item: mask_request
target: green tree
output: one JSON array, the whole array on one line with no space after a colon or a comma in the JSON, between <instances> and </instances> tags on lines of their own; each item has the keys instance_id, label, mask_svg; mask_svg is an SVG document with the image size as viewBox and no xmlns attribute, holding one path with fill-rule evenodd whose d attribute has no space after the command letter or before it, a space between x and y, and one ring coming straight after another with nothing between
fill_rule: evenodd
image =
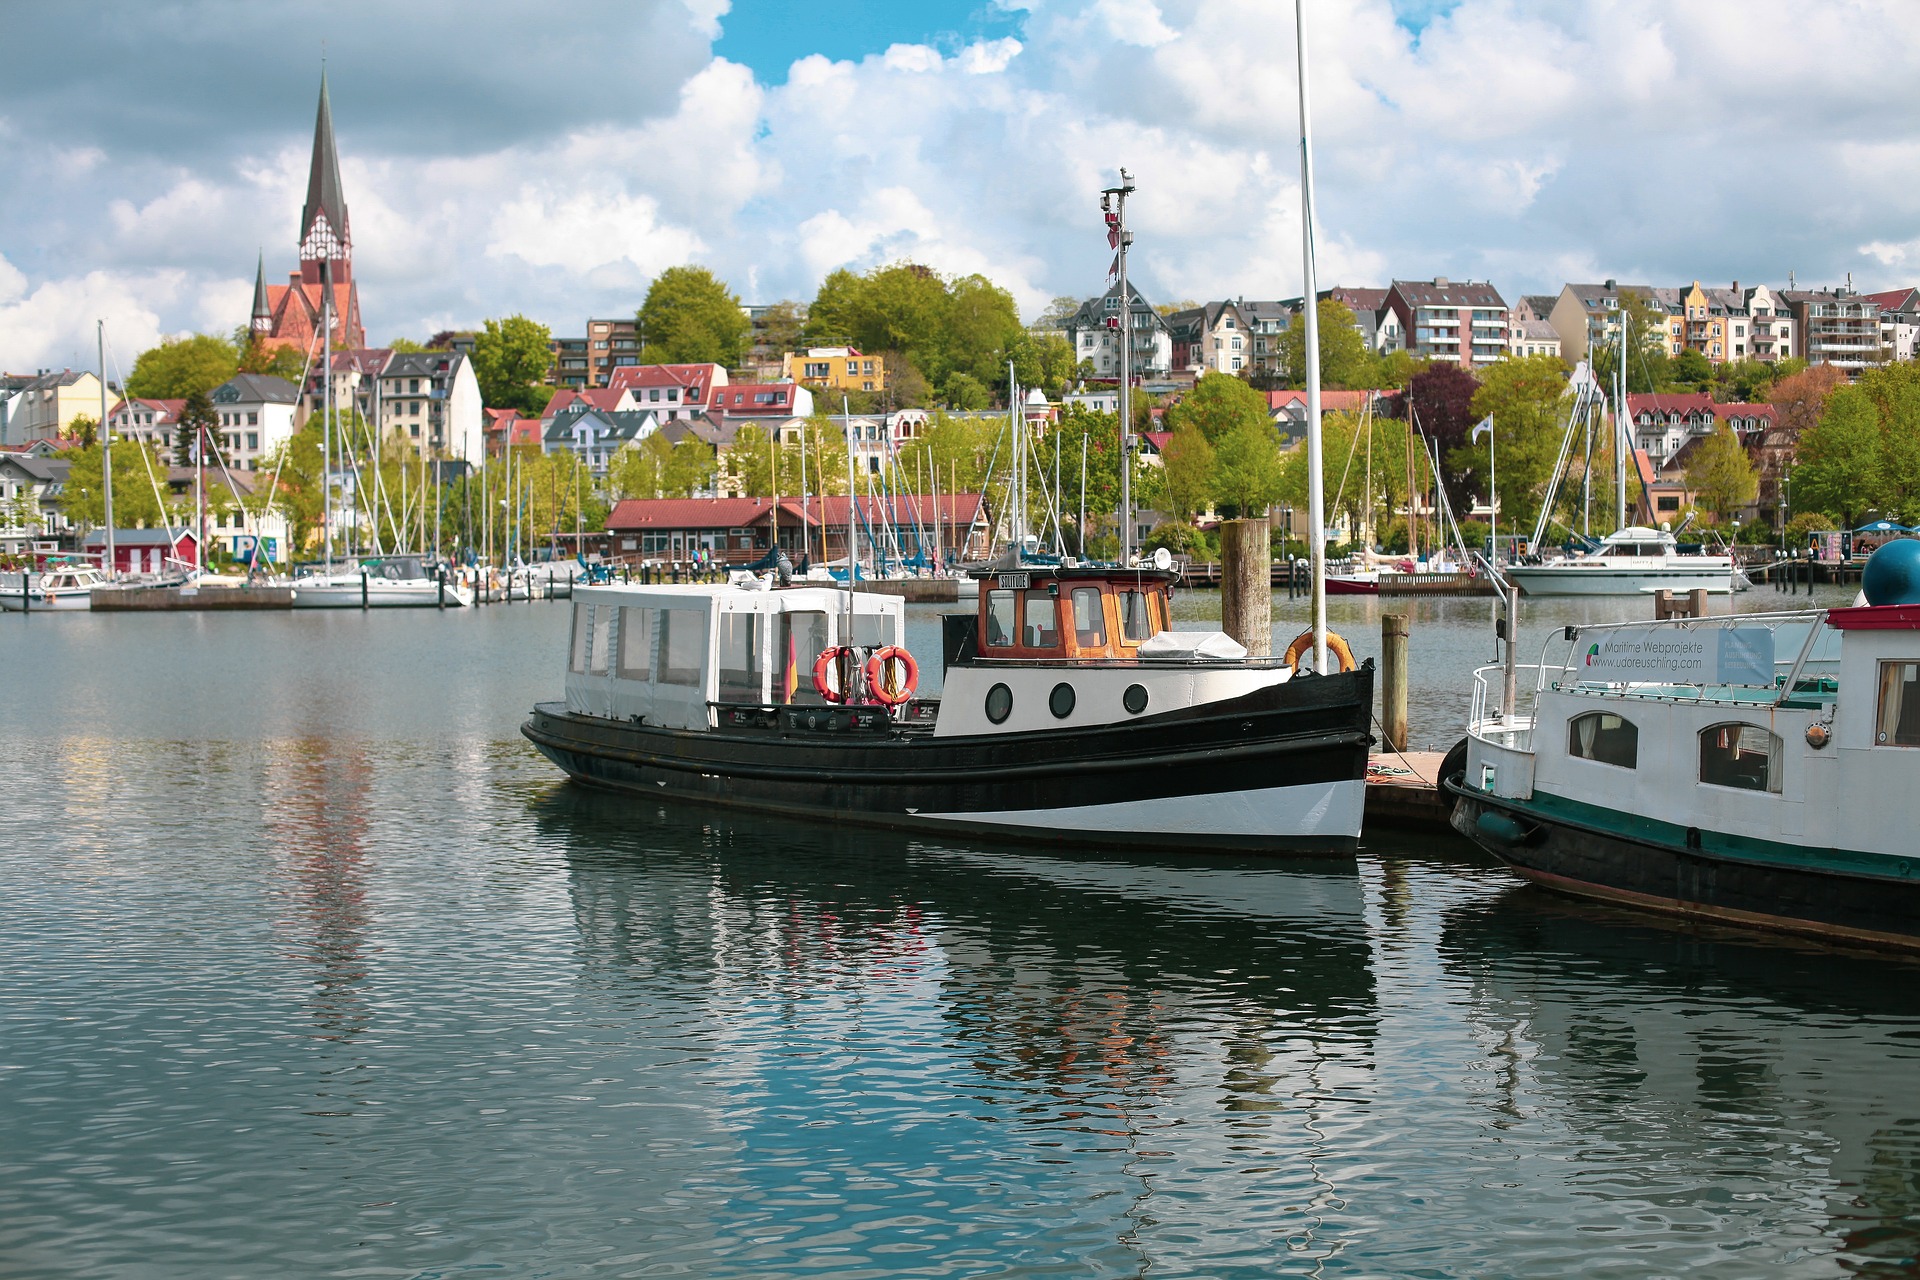
<instances>
[{"instance_id":1,"label":"green tree","mask_svg":"<svg viewBox=\"0 0 1920 1280\"><path fill-rule=\"evenodd\" d=\"M98 443L99 433L99 420L90 415L79 414L67 426L67 435L78 442L81 447L88 448Z\"/></svg>"},{"instance_id":2,"label":"green tree","mask_svg":"<svg viewBox=\"0 0 1920 1280\"><path fill-rule=\"evenodd\" d=\"M1879 465L1879 489L1873 496L1877 508L1884 512L1897 512L1907 521L1920 516L1920 366L1910 361L1885 365L1865 370L1856 386L1873 402L1880 425Z\"/></svg>"},{"instance_id":3,"label":"green tree","mask_svg":"<svg viewBox=\"0 0 1920 1280\"><path fill-rule=\"evenodd\" d=\"M1223 515L1254 517L1264 515L1268 507L1280 500L1283 482L1278 433L1270 424L1264 420L1258 423L1247 422L1236 427L1218 442L1212 488L1213 499Z\"/></svg>"},{"instance_id":4,"label":"green tree","mask_svg":"<svg viewBox=\"0 0 1920 1280\"><path fill-rule=\"evenodd\" d=\"M808 346L845 345L853 343L860 296L864 286L863 278L844 267L827 273L809 307L802 333L802 341Z\"/></svg>"},{"instance_id":5,"label":"green tree","mask_svg":"<svg viewBox=\"0 0 1920 1280\"><path fill-rule=\"evenodd\" d=\"M745 356L751 326L738 298L707 268L689 265L667 268L655 278L637 315L637 324L645 339L640 358L643 363L715 363L730 368L738 366Z\"/></svg>"},{"instance_id":6,"label":"green tree","mask_svg":"<svg viewBox=\"0 0 1920 1280\"><path fill-rule=\"evenodd\" d=\"M539 413L549 396L539 384L546 378L553 361L550 329L517 313L504 319L488 319L475 339L471 357L484 405L495 408L513 408L525 413Z\"/></svg>"},{"instance_id":7,"label":"green tree","mask_svg":"<svg viewBox=\"0 0 1920 1280\"><path fill-rule=\"evenodd\" d=\"M1167 430L1178 430L1182 425L1192 424L1216 447L1234 430L1243 425L1254 423L1265 425L1270 422L1266 398L1240 378L1216 372L1209 372L1202 375L1192 390L1165 411L1164 422Z\"/></svg>"},{"instance_id":8,"label":"green tree","mask_svg":"<svg viewBox=\"0 0 1920 1280\"><path fill-rule=\"evenodd\" d=\"M661 475L662 497L689 498L699 491L711 490L715 479L717 467L714 449L696 437L689 434L673 446Z\"/></svg>"},{"instance_id":9,"label":"green tree","mask_svg":"<svg viewBox=\"0 0 1920 1280\"><path fill-rule=\"evenodd\" d=\"M1671 379L1675 384L1697 390L1706 389L1714 377L1714 368L1703 352L1693 348L1687 348L1670 360L1669 371Z\"/></svg>"},{"instance_id":10,"label":"green tree","mask_svg":"<svg viewBox=\"0 0 1920 1280\"><path fill-rule=\"evenodd\" d=\"M662 496L664 478L673 446L657 431L641 440L624 445L609 459L606 486L609 495L616 500L635 499L654 499Z\"/></svg>"},{"instance_id":11,"label":"green tree","mask_svg":"<svg viewBox=\"0 0 1920 1280\"><path fill-rule=\"evenodd\" d=\"M768 432L755 423L746 423L739 428L722 461L731 486L740 496L766 498L776 495L775 476L777 469L777 448ZM797 487L797 470L793 478Z\"/></svg>"},{"instance_id":12,"label":"green tree","mask_svg":"<svg viewBox=\"0 0 1920 1280\"><path fill-rule=\"evenodd\" d=\"M387 348L398 353L422 353L432 349L424 343L403 337L395 337L388 342Z\"/></svg>"},{"instance_id":13,"label":"green tree","mask_svg":"<svg viewBox=\"0 0 1920 1280\"><path fill-rule=\"evenodd\" d=\"M1080 300L1070 295L1058 295L1052 299L1036 321L1035 328L1050 329L1064 329L1066 325L1077 313L1082 304Z\"/></svg>"},{"instance_id":14,"label":"green tree","mask_svg":"<svg viewBox=\"0 0 1920 1280\"><path fill-rule=\"evenodd\" d=\"M905 352L889 351L884 353L887 375L885 397L894 408L924 408L933 404L933 387Z\"/></svg>"},{"instance_id":15,"label":"green tree","mask_svg":"<svg viewBox=\"0 0 1920 1280\"><path fill-rule=\"evenodd\" d=\"M219 419L205 390L188 393L177 421L174 455L175 466L192 466L196 453L203 452L210 462L215 455L213 450Z\"/></svg>"},{"instance_id":16,"label":"green tree","mask_svg":"<svg viewBox=\"0 0 1920 1280\"><path fill-rule=\"evenodd\" d=\"M195 392L209 392L231 378L239 369L240 352L233 344L216 336L200 334L180 339L169 339L139 355L127 379L126 395L136 398L172 399L183 398Z\"/></svg>"},{"instance_id":17,"label":"green tree","mask_svg":"<svg viewBox=\"0 0 1920 1280\"><path fill-rule=\"evenodd\" d=\"M1620 309L1625 322L1627 352L1626 379L1628 392L1634 394L1658 392L1670 381L1667 316L1663 308L1634 290L1622 290L1619 294ZM1610 386L1620 362L1618 346L1610 342L1592 351L1593 366L1605 386Z\"/></svg>"},{"instance_id":18,"label":"green tree","mask_svg":"<svg viewBox=\"0 0 1920 1280\"><path fill-rule=\"evenodd\" d=\"M1217 463L1216 452L1203 431L1193 422L1183 422L1175 427L1161 454L1161 486L1168 512L1180 523L1190 523L1194 516L1206 508L1214 494Z\"/></svg>"},{"instance_id":19,"label":"green tree","mask_svg":"<svg viewBox=\"0 0 1920 1280\"><path fill-rule=\"evenodd\" d=\"M1007 350L1014 363L1016 380L1023 386L1039 386L1050 399L1058 400L1067 383L1073 378L1076 368L1075 350L1064 336L1058 333L1035 334L1031 332L1022 332L1015 337Z\"/></svg>"},{"instance_id":20,"label":"green tree","mask_svg":"<svg viewBox=\"0 0 1920 1280\"><path fill-rule=\"evenodd\" d=\"M1012 295L979 274L957 278L946 286L946 296L940 319L942 359L945 368L957 373L967 373L987 387L1005 383L1006 363L1014 344L1026 336Z\"/></svg>"},{"instance_id":21,"label":"green tree","mask_svg":"<svg viewBox=\"0 0 1920 1280\"><path fill-rule=\"evenodd\" d=\"M1480 373L1481 384L1472 397L1472 412L1476 419L1493 418L1492 439L1470 440L1454 449L1446 461L1453 470L1485 480L1490 461L1496 463L1502 526L1515 531L1532 525L1561 444L1563 401L1567 394L1567 367L1557 356L1535 355L1498 360Z\"/></svg>"},{"instance_id":22,"label":"green tree","mask_svg":"<svg viewBox=\"0 0 1920 1280\"><path fill-rule=\"evenodd\" d=\"M113 448L114 523L117 527L158 526L164 515L154 492L154 477L164 482L166 463L163 457L131 442L120 442ZM56 502L62 515L84 529L103 527L105 519L104 486L102 482L103 451L98 444L65 451L59 455L69 461L68 475Z\"/></svg>"},{"instance_id":23,"label":"green tree","mask_svg":"<svg viewBox=\"0 0 1920 1280\"><path fill-rule=\"evenodd\" d=\"M1321 383L1327 389L1365 388L1374 385L1377 363L1357 328L1354 313L1341 302L1328 298L1319 300L1317 308ZM1303 311L1295 314L1288 328L1279 337L1280 362L1289 387L1305 386L1305 320Z\"/></svg>"},{"instance_id":24,"label":"green tree","mask_svg":"<svg viewBox=\"0 0 1920 1280\"><path fill-rule=\"evenodd\" d=\"M1687 486L1694 494L1695 505L1705 509L1721 520L1731 519L1758 495L1758 476L1747 454L1730 426L1722 421L1713 434L1696 446L1686 471Z\"/></svg>"},{"instance_id":25,"label":"green tree","mask_svg":"<svg viewBox=\"0 0 1920 1280\"><path fill-rule=\"evenodd\" d=\"M971 412L985 410L992 402L992 397L985 386L971 375L963 372L956 372L949 375L945 385L947 406L954 411Z\"/></svg>"},{"instance_id":26,"label":"green tree","mask_svg":"<svg viewBox=\"0 0 1920 1280\"><path fill-rule=\"evenodd\" d=\"M1800 438L1797 469L1793 472L1794 503L1801 508L1839 512L1848 527L1853 527L1856 517L1878 506L1882 488L1880 415L1869 394L1860 386L1847 386L1828 395L1819 422Z\"/></svg>"},{"instance_id":27,"label":"green tree","mask_svg":"<svg viewBox=\"0 0 1920 1280\"><path fill-rule=\"evenodd\" d=\"M805 320L803 311L798 301L782 300L766 307L757 323L758 341L772 352L784 353L800 348Z\"/></svg>"}]
</instances>

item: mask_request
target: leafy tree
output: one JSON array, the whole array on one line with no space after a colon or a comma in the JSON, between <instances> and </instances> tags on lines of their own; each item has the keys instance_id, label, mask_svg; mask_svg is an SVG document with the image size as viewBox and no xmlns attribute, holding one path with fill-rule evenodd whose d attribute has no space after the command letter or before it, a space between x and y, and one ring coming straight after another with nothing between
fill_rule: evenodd
<instances>
[{"instance_id":1,"label":"leafy tree","mask_svg":"<svg viewBox=\"0 0 1920 1280\"><path fill-rule=\"evenodd\" d=\"M276 376L299 385L306 371L306 360L303 352L293 346L285 344L268 344L257 335L242 329L237 331L243 339L239 346L238 372Z\"/></svg>"},{"instance_id":2,"label":"leafy tree","mask_svg":"<svg viewBox=\"0 0 1920 1280\"><path fill-rule=\"evenodd\" d=\"M1038 386L1051 399L1058 400L1066 385L1074 376L1076 364L1074 349L1063 335L1056 333L1037 334L1023 331L1013 339L1007 351L1014 362L1015 378L1021 386Z\"/></svg>"},{"instance_id":3,"label":"leafy tree","mask_svg":"<svg viewBox=\"0 0 1920 1280\"><path fill-rule=\"evenodd\" d=\"M1846 527L1852 527L1856 517L1877 506L1882 487L1880 418L1870 395L1858 386L1842 387L1828 396L1818 423L1801 437L1794 479L1794 501L1801 506L1840 513Z\"/></svg>"},{"instance_id":4,"label":"leafy tree","mask_svg":"<svg viewBox=\"0 0 1920 1280\"><path fill-rule=\"evenodd\" d=\"M662 497L686 498L712 488L717 469L714 449L693 435L688 435L673 446L661 475Z\"/></svg>"},{"instance_id":5,"label":"leafy tree","mask_svg":"<svg viewBox=\"0 0 1920 1280\"><path fill-rule=\"evenodd\" d=\"M813 495L846 493L848 481L848 452L845 431L822 409L806 420L801 432L805 444L788 445L783 452L782 476L801 478L795 488L789 491Z\"/></svg>"},{"instance_id":6,"label":"leafy tree","mask_svg":"<svg viewBox=\"0 0 1920 1280\"><path fill-rule=\"evenodd\" d=\"M616 500L635 499L653 499L662 496L663 480L673 447L658 431L641 440L623 445L609 460L606 481L607 492Z\"/></svg>"},{"instance_id":7,"label":"leafy tree","mask_svg":"<svg viewBox=\"0 0 1920 1280\"><path fill-rule=\"evenodd\" d=\"M637 324L645 339L640 358L643 363L716 363L730 368L739 365L746 353L751 325L736 295L706 268L688 265L668 268L655 278L637 315Z\"/></svg>"},{"instance_id":8,"label":"leafy tree","mask_svg":"<svg viewBox=\"0 0 1920 1280\"><path fill-rule=\"evenodd\" d=\"M1204 510L1213 496L1217 466L1216 452L1203 431L1194 422L1184 422L1176 426L1162 451L1161 467L1164 496L1168 511L1182 523L1190 522L1196 514Z\"/></svg>"},{"instance_id":9,"label":"leafy tree","mask_svg":"<svg viewBox=\"0 0 1920 1280\"><path fill-rule=\"evenodd\" d=\"M239 369L240 352L233 344L216 336L201 334L179 339L169 339L139 355L125 384L128 397L164 399L183 398L195 392L208 392L230 379Z\"/></svg>"},{"instance_id":10,"label":"leafy tree","mask_svg":"<svg viewBox=\"0 0 1920 1280\"><path fill-rule=\"evenodd\" d=\"M548 397L540 385L552 367L551 333L547 327L516 313L502 320L486 319L482 332L476 336L471 358L484 405L496 408L513 408L525 413L539 413Z\"/></svg>"},{"instance_id":11,"label":"leafy tree","mask_svg":"<svg viewBox=\"0 0 1920 1280\"><path fill-rule=\"evenodd\" d=\"M846 268L837 268L824 278L808 311L802 334L804 344L812 346L853 344L860 296L865 284L862 278Z\"/></svg>"},{"instance_id":12,"label":"leafy tree","mask_svg":"<svg viewBox=\"0 0 1920 1280\"><path fill-rule=\"evenodd\" d=\"M1567 366L1557 357L1545 354L1504 359L1486 368L1471 405L1476 420L1493 417L1491 440L1486 437L1455 447L1447 460L1456 473L1473 476L1476 486L1488 479L1489 461L1497 462L1503 524L1510 517L1515 531L1532 525L1538 513L1540 499L1558 454L1562 437L1561 409L1567 393ZM1497 460L1488 456L1497 448Z\"/></svg>"},{"instance_id":13,"label":"leafy tree","mask_svg":"<svg viewBox=\"0 0 1920 1280\"><path fill-rule=\"evenodd\" d=\"M422 353L431 349L428 345L403 337L397 337L390 340L387 345L388 349L398 353Z\"/></svg>"},{"instance_id":14,"label":"leafy tree","mask_svg":"<svg viewBox=\"0 0 1920 1280\"><path fill-rule=\"evenodd\" d=\"M99 421L91 415L82 414L76 416L69 424L67 430L68 435L75 440L84 448L91 448L98 442L99 432Z\"/></svg>"},{"instance_id":15,"label":"leafy tree","mask_svg":"<svg viewBox=\"0 0 1920 1280\"><path fill-rule=\"evenodd\" d=\"M1258 423L1246 422L1237 426L1219 441L1211 493L1221 512L1250 517L1261 515L1282 496L1283 479L1277 431L1265 420Z\"/></svg>"},{"instance_id":16,"label":"leafy tree","mask_svg":"<svg viewBox=\"0 0 1920 1280\"><path fill-rule=\"evenodd\" d=\"M949 408L958 411L979 411L988 408L993 400L985 386L971 375L963 372L956 372L949 375L946 381L946 399Z\"/></svg>"},{"instance_id":17,"label":"leafy tree","mask_svg":"<svg viewBox=\"0 0 1920 1280\"><path fill-rule=\"evenodd\" d=\"M1382 389L1403 389L1409 385L1413 377L1425 367L1424 362L1418 361L1406 350L1395 350L1375 355L1375 364L1369 386Z\"/></svg>"},{"instance_id":18,"label":"leafy tree","mask_svg":"<svg viewBox=\"0 0 1920 1280\"><path fill-rule=\"evenodd\" d=\"M1687 486L1695 494L1695 505L1705 509L1721 520L1732 518L1758 495L1758 475L1731 427L1722 421L1713 434L1696 446L1686 470Z\"/></svg>"},{"instance_id":19,"label":"leafy tree","mask_svg":"<svg viewBox=\"0 0 1920 1280\"><path fill-rule=\"evenodd\" d=\"M1714 370L1711 390L1717 402L1757 403L1766 401L1776 379L1785 375L1775 366L1758 360L1727 361Z\"/></svg>"},{"instance_id":20,"label":"leafy tree","mask_svg":"<svg viewBox=\"0 0 1920 1280\"><path fill-rule=\"evenodd\" d=\"M218 416L206 391L196 391L187 395L177 423L175 441L175 466L192 466L195 456L204 450L211 461L212 434L218 429Z\"/></svg>"},{"instance_id":21,"label":"leafy tree","mask_svg":"<svg viewBox=\"0 0 1920 1280\"><path fill-rule=\"evenodd\" d=\"M1077 313L1081 305L1081 300L1069 295L1059 295L1052 299L1036 321L1036 328L1053 329L1063 329L1066 325Z\"/></svg>"},{"instance_id":22,"label":"leafy tree","mask_svg":"<svg viewBox=\"0 0 1920 1280\"><path fill-rule=\"evenodd\" d=\"M895 353L901 354L951 403L957 403L955 389L947 382L953 374L965 374L995 397L1005 382L1005 364L1009 349L1023 333L1011 295L980 275L947 280L923 265L900 261L859 276L842 268L827 275L809 310L805 334L809 344L846 343L865 351L888 352L891 385L896 370ZM900 387L889 385L895 404L910 403Z\"/></svg>"},{"instance_id":23,"label":"leafy tree","mask_svg":"<svg viewBox=\"0 0 1920 1280\"><path fill-rule=\"evenodd\" d=\"M149 476L164 477L166 464L164 458L130 442L120 442L113 449L114 520L117 527L154 526L161 524L164 516ZM70 464L67 479L56 501L62 514L84 530L104 526L103 451L97 443L60 453Z\"/></svg>"},{"instance_id":24,"label":"leafy tree","mask_svg":"<svg viewBox=\"0 0 1920 1280\"><path fill-rule=\"evenodd\" d=\"M1920 365L1903 362L1868 369L1855 386L1873 402L1880 425L1880 486L1872 496L1878 509L1898 512L1908 520L1920 515Z\"/></svg>"},{"instance_id":25,"label":"leafy tree","mask_svg":"<svg viewBox=\"0 0 1920 1280\"><path fill-rule=\"evenodd\" d=\"M765 498L774 496L777 452L772 438L759 424L747 423L739 428L724 458L724 468L740 496ZM797 488L797 470L794 479Z\"/></svg>"},{"instance_id":26,"label":"leafy tree","mask_svg":"<svg viewBox=\"0 0 1920 1280\"><path fill-rule=\"evenodd\" d=\"M1465 444L1471 427L1479 420L1473 410L1473 398L1480 386L1478 380L1456 363L1437 361L1412 376L1405 396L1398 403L1400 412L1405 414L1420 440L1434 443L1442 461L1441 481L1456 512L1465 513L1470 478L1447 463L1454 451Z\"/></svg>"},{"instance_id":27,"label":"leafy tree","mask_svg":"<svg viewBox=\"0 0 1920 1280\"><path fill-rule=\"evenodd\" d=\"M1693 348L1687 348L1670 360L1670 377L1675 384L1698 390L1706 388L1714 379L1714 367L1703 353Z\"/></svg>"},{"instance_id":28,"label":"leafy tree","mask_svg":"<svg viewBox=\"0 0 1920 1280\"><path fill-rule=\"evenodd\" d=\"M894 408L923 408L933 404L933 390L927 379L908 356L902 351L887 351L884 356L887 373L885 397Z\"/></svg>"},{"instance_id":29,"label":"leafy tree","mask_svg":"<svg viewBox=\"0 0 1920 1280\"><path fill-rule=\"evenodd\" d=\"M1167 429L1174 430L1189 424L1198 429L1215 448L1237 428L1249 424L1266 425L1270 422L1266 398L1241 379L1228 374L1209 372L1202 375L1191 392L1166 410L1164 420Z\"/></svg>"},{"instance_id":30,"label":"leafy tree","mask_svg":"<svg viewBox=\"0 0 1920 1280\"><path fill-rule=\"evenodd\" d=\"M1326 298L1319 301L1317 308L1321 383L1327 389L1363 388L1374 385L1377 363L1360 332L1356 329L1354 312L1336 299ZM1306 379L1305 346L1305 309L1295 314L1288 328L1278 338L1280 363L1290 387L1304 387Z\"/></svg>"},{"instance_id":31,"label":"leafy tree","mask_svg":"<svg viewBox=\"0 0 1920 1280\"><path fill-rule=\"evenodd\" d=\"M1014 344L1025 336L1012 295L979 274L956 278L946 286L946 297L940 321L941 361L946 369L969 375L988 387L1005 382L1007 359Z\"/></svg>"}]
</instances>

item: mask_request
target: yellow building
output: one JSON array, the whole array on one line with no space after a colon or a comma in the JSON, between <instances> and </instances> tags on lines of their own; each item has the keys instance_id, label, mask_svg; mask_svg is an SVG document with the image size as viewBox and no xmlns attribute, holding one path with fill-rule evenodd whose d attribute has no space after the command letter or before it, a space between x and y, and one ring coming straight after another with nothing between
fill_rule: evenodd
<instances>
[{"instance_id":1,"label":"yellow building","mask_svg":"<svg viewBox=\"0 0 1920 1280\"><path fill-rule=\"evenodd\" d=\"M880 391L885 387L884 357L865 354L850 347L822 347L784 354L782 366L782 379L840 390Z\"/></svg>"},{"instance_id":2,"label":"yellow building","mask_svg":"<svg viewBox=\"0 0 1920 1280\"><path fill-rule=\"evenodd\" d=\"M1715 364L1725 362L1729 350L1728 337L1729 314L1725 300L1714 296L1696 280L1682 296L1682 315L1678 323L1684 326L1673 354L1689 348L1699 351Z\"/></svg>"}]
</instances>

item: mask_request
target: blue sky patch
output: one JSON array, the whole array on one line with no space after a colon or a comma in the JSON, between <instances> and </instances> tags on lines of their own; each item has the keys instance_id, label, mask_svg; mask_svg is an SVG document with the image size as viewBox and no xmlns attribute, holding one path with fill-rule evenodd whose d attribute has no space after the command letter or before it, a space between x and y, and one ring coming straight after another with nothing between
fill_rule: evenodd
<instances>
[{"instance_id":1,"label":"blue sky patch","mask_svg":"<svg viewBox=\"0 0 1920 1280\"><path fill-rule=\"evenodd\" d=\"M908 5L895 0L837 0L813 6L792 4L789 0L733 0L731 9L721 20L722 35L713 48L716 54L747 66L762 84L784 83L792 62L815 52L837 60L857 60L899 43L925 43L946 52L975 41L1020 34L1024 12L1003 9L987 0L920 0Z\"/></svg>"}]
</instances>

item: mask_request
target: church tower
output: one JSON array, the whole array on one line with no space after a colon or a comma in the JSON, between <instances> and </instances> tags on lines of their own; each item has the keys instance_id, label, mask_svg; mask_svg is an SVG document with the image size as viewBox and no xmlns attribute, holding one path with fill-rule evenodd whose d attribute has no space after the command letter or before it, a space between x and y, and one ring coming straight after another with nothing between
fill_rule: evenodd
<instances>
[{"instance_id":1,"label":"church tower","mask_svg":"<svg viewBox=\"0 0 1920 1280\"><path fill-rule=\"evenodd\" d=\"M339 171L327 81L323 72L314 136L307 195L302 209L299 236L299 270L291 273L286 286L265 286L263 264L257 278L250 328L269 347L290 346L302 352L313 352L327 307L327 294L331 290L332 347L358 350L367 346L352 269L350 223Z\"/></svg>"},{"instance_id":2,"label":"church tower","mask_svg":"<svg viewBox=\"0 0 1920 1280\"><path fill-rule=\"evenodd\" d=\"M322 262L330 262L331 281L337 286L352 281L350 228L336 153L327 82L323 72L306 199L301 218L299 241L302 281L316 286L322 282Z\"/></svg>"}]
</instances>

